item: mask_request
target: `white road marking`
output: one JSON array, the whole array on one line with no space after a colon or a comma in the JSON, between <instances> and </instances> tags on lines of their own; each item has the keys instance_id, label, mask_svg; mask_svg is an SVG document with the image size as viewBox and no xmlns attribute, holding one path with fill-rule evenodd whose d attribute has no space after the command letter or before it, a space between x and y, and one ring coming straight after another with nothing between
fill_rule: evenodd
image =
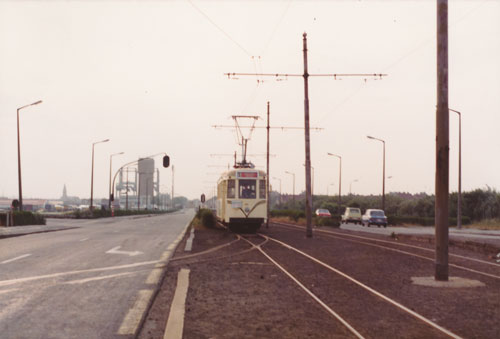
<instances>
[{"instance_id":1,"label":"white road marking","mask_svg":"<svg viewBox=\"0 0 500 339\"><path fill-rule=\"evenodd\" d=\"M146 280L146 284L157 284L159 281L161 277L161 272L162 274L163 270L162 268L154 268L148 276ZM156 265L154 266L156 267Z\"/></svg>"},{"instance_id":2,"label":"white road marking","mask_svg":"<svg viewBox=\"0 0 500 339\"><path fill-rule=\"evenodd\" d=\"M160 258L160 261L163 262L168 260L172 253L172 251L170 250L168 250L164 252Z\"/></svg>"},{"instance_id":3,"label":"white road marking","mask_svg":"<svg viewBox=\"0 0 500 339\"><path fill-rule=\"evenodd\" d=\"M16 260L18 260L32 255L30 254L26 254L10 259L0 262L0 264L4 264L12 262Z\"/></svg>"},{"instance_id":4,"label":"white road marking","mask_svg":"<svg viewBox=\"0 0 500 339\"><path fill-rule=\"evenodd\" d=\"M84 238L82 239L78 240L81 242L88 240L90 238Z\"/></svg>"},{"instance_id":5,"label":"white road marking","mask_svg":"<svg viewBox=\"0 0 500 339\"><path fill-rule=\"evenodd\" d=\"M139 273L142 273L142 271L136 271L134 272L127 272L110 275L103 276L76 280L69 281L62 283L65 284L81 284L89 282L102 280L112 278L124 276L131 275Z\"/></svg>"},{"instance_id":6,"label":"white road marking","mask_svg":"<svg viewBox=\"0 0 500 339\"><path fill-rule=\"evenodd\" d=\"M194 228L192 228L190 234L190 235L186 242L184 251L191 251L192 249L192 245L194 238L195 234L194 233Z\"/></svg>"},{"instance_id":7,"label":"white road marking","mask_svg":"<svg viewBox=\"0 0 500 339\"><path fill-rule=\"evenodd\" d=\"M130 256L134 256L139 255L144 253L140 251L120 251L121 246L117 246L111 249L104 253L115 254L121 254Z\"/></svg>"},{"instance_id":8,"label":"white road marking","mask_svg":"<svg viewBox=\"0 0 500 339\"><path fill-rule=\"evenodd\" d=\"M185 309L185 304L189 283L189 276L190 270L184 268L179 271L178 276L176 289L172 303L163 338L166 339L176 338L182 339L184 319Z\"/></svg>"},{"instance_id":9,"label":"white road marking","mask_svg":"<svg viewBox=\"0 0 500 339\"><path fill-rule=\"evenodd\" d=\"M0 286L6 286L29 281L37 280L41 279L54 278L67 275L78 274L91 272L95 272L128 268L140 266L150 265L160 263L156 260L154 261L140 262L138 263L123 265L99 268L83 270L79 270L50 274L37 276L22 278L6 280L0 281Z\"/></svg>"},{"instance_id":10,"label":"white road marking","mask_svg":"<svg viewBox=\"0 0 500 339\"><path fill-rule=\"evenodd\" d=\"M153 293L153 290L140 290L136 301L132 308L128 312L123 321L118 331L118 335L134 335L146 309L150 299Z\"/></svg>"},{"instance_id":11,"label":"white road marking","mask_svg":"<svg viewBox=\"0 0 500 339\"><path fill-rule=\"evenodd\" d=\"M0 290L0 294L3 294L16 291L20 289L15 288L14 289Z\"/></svg>"}]
</instances>

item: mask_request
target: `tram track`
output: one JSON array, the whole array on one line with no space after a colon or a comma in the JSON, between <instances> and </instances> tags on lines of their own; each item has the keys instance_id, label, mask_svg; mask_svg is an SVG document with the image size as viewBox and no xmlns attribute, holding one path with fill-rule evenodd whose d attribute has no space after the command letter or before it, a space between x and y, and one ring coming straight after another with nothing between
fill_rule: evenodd
<instances>
[{"instance_id":1,"label":"tram track","mask_svg":"<svg viewBox=\"0 0 500 339\"><path fill-rule=\"evenodd\" d=\"M344 240L349 242L377 248L419 258L428 261L435 261L434 257L395 248L393 246L425 252L427 254L434 253L434 250L427 248L410 244L398 243L371 237L349 234L327 230L320 230L316 229L315 232L327 237L340 240ZM468 267L454 263L449 263L449 266L462 270L499 280L500 280L500 265L496 263L483 260L450 253L449 256L457 260L470 263L484 265L490 269L488 272L475 268ZM281 223L273 223L274 225L292 230L301 231L304 229L299 226Z\"/></svg>"},{"instance_id":2,"label":"tram track","mask_svg":"<svg viewBox=\"0 0 500 339\"><path fill-rule=\"evenodd\" d=\"M187 264L192 270L189 299L190 309L186 322L190 333L204 333L208 336L231 333L233 338L249 332L256 337L394 338L425 338L497 337L498 293L500 282L495 273L497 266L482 261L479 256L468 261L464 250L453 257L453 261L496 277L480 276L473 270L459 275L470 279L482 278L483 287L454 289L418 286L413 283L413 278L431 276L430 253L429 248L393 242L389 239L364 237L353 233L343 237L343 232L315 229L315 237L306 239L300 226L275 224L268 229L263 229L258 234L240 234L216 228L196 235L196 253L179 253L169 265L172 273ZM451 265L451 274L456 275L458 271ZM166 297L172 290L166 287ZM165 284L170 286L175 280ZM170 304L164 301L160 305Z\"/></svg>"},{"instance_id":3,"label":"tram track","mask_svg":"<svg viewBox=\"0 0 500 339\"><path fill-rule=\"evenodd\" d=\"M413 332L418 331L418 336L462 338L461 337L447 329L389 297L363 283L344 272L319 259L304 252L284 242L262 234L258 235L267 241L257 244L243 236L242 239L250 244L252 248L257 250L320 305L324 310L330 314L351 332L355 337L360 338L370 337L375 334L370 332L364 335L360 333L366 331L366 326L362 312L350 312L346 312L346 307L342 307L334 301L336 288L320 286L316 285L299 273L301 269L294 265L289 264L297 260L287 260L286 264L281 263L269 253L271 251L263 249L263 245L268 241L279 245L308 260L320 266L328 272L339 276L343 281L337 283L349 290L354 299L361 295L371 307L378 309L383 309L386 317L391 314L398 318L404 318L405 327L411 326ZM420 325L415 324L409 325L410 318L431 328L429 331L422 329ZM375 321L374 328L382 329L388 329L376 319ZM376 333L375 337L389 336L395 334L383 333ZM342 308L342 311L334 310L335 307L328 305L333 301L337 308ZM361 328L356 329L357 326L353 324L349 318L355 318L353 321L357 323ZM322 294L327 297L328 301L321 298L317 294ZM307 285L313 286L315 291L307 287ZM387 310L389 305L394 310ZM320 293L316 292L322 289L325 290ZM357 304L353 302L355 309ZM363 292L356 290L360 288Z\"/></svg>"}]
</instances>

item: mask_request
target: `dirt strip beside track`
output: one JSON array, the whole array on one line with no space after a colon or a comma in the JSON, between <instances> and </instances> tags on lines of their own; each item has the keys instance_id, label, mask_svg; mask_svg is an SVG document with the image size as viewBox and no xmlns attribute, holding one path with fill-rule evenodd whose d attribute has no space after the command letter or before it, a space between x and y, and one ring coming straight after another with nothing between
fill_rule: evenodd
<instances>
[{"instance_id":1,"label":"dirt strip beside track","mask_svg":"<svg viewBox=\"0 0 500 339\"><path fill-rule=\"evenodd\" d=\"M337 338L354 337L347 329L261 254L242 240L208 253L179 260L175 259L188 254L194 254L235 240L237 235L221 229L196 230L192 252L185 252L182 242L168 266L165 280L144 324L140 338L162 338L176 282L178 269L185 267L191 269L183 338ZM305 232L272 226L268 229L262 228L261 232L298 248L340 270L462 337L491 338L500 337L500 280L479 275L450 267L450 275L482 281L486 286L471 288L441 288L417 286L412 283L411 277L433 276L433 262L370 246L326 237L316 232L311 240L305 237ZM267 242L261 246L314 293L324 301L364 336L368 338L405 337L411 338L442 337L442 333L377 298L335 274L273 242ZM247 238L256 244L265 241L254 235ZM460 248L460 254L479 257ZM500 275L500 269L493 267L488 271ZM483 269L485 265L471 263L474 268ZM337 229L325 228L350 234L354 233Z\"/></svg>"}]
</instances>

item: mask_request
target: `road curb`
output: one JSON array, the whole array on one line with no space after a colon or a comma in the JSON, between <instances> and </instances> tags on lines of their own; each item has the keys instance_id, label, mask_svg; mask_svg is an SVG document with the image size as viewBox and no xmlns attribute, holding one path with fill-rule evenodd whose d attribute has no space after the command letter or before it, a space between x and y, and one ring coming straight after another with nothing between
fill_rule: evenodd
<instances>
[{"instance_id":1,"label":"road curb","mask_svg":"<svg viewBox=\"0 0 500 339\"><path fill-rule=\"evenodd\" d=\"M169 247L172 246L172 249L165 251L170 252L167 257L163 259L165 261L162 263L163 267L163 271L158 281L155 286L151 297L149 301L137 328L134 334L133 333L133 338L137 338L143 329L146 319L155 301L163 283L166 275L168 263L169 263L170 259L177 249L186 235L187 231L191 225L194 218L187 223L183 230L177 238Z\"/></svg>"},{"instance_id":2,"label":"road curb","mask_svg":"<svg viewBox=\"0 0 500 339\"><path fill-rule=\"evenodd\" d=\"M0 239L5 238L17 237L22 236L34 234L43 233L55 232L67 230L76 229L81 228L79 227L67 227L65 228L57 229L43 230L39 230L31 232L24 233L6 234L0 234ZM21 226L13 226L16 227L23 227Z\"/></svg>"}]
</instances>

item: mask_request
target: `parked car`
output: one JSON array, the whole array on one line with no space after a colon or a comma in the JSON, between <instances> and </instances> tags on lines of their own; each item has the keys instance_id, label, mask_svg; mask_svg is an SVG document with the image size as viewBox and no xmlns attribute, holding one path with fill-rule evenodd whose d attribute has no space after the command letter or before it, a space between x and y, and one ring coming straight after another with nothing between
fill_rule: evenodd
<instances>
[{"instance_id":1,"label":"parked car","mask_svg":"<svg viewBox=\"0 0 500 339\"><path fill-rule=\"evenodd\" d=\"M341 219L341 223L350 223L361 224L362 219L361 215L361 211L359 208L347 207L344 214L342 215Z\"/></svg>"},{"instance_id":2,"label":"parked car","mask_svg":"<svg viewBox=\"0 0 500 339\"><path fill-rule=\"evenodd\" d=\"M322 217L331 217L331 212L330 214L329 210L325 209L317 209L315 212L316 215Z\"/></svg>"},{"instance_id":3,"label":"parked car","mask_svg":"<svg viewBox=\"0 0 500 339\"><path fill-rule=\"evenodd\" d=\"M367 209L365 213L362 217L362 220L363 226L377 225L378 227L382 226L387 227L387 218L383 210L375 209Z\"/></svg>"}]
</instances>

